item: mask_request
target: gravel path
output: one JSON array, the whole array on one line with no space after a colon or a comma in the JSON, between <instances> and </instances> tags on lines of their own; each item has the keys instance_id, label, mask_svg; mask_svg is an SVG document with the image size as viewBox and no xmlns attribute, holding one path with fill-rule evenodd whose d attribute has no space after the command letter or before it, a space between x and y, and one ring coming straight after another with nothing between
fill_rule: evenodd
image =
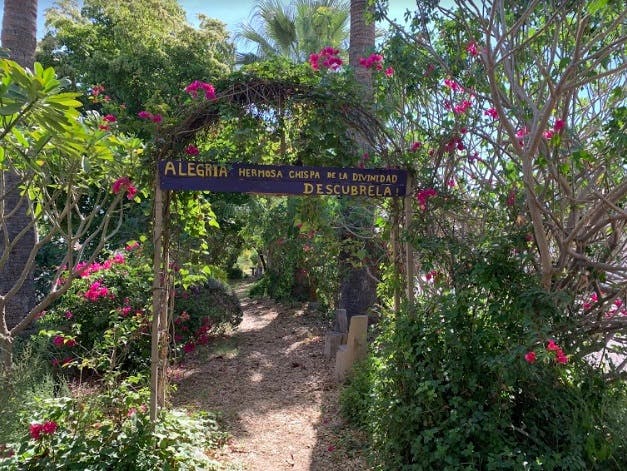
<instances>
[{"instance_id":1,"label":"gravel path","mask_svg":"<svg viewBox=\"0 0 627 471\"><path fill-rule=\"evenodd\" d=\"M339 417L338 404L339 387L332 378L333 362L324 357L323 321L320 313L310 312L303 307L287 308L267 300L254 300L244 297L245 289L239 288L239 293L244 313L243 321L235 332L220 339L207 351L198 351L179 373L178 389L173 398L174 405L196 410L217 410L222 414L233 439L219 457L220 461L231 463L235 468L255 471L295 470L346 471L367 469L361 456L362 440L356 432L348 428Z\"/></svg>"}]
</instances>

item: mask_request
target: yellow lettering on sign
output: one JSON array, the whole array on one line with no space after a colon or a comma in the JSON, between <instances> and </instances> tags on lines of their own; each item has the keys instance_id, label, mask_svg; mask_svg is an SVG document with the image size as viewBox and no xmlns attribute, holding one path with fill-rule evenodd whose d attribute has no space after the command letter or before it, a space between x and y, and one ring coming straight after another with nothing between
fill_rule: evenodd
<instances>
[{"instance_id":1,"label":"yellow lettering on sign","mask_svg":"<svg viewBox=\"0 0 627 471\"><path fill-rule=\"evenodd\" d=\"M312 194L314 189L312 184L308 183L304 183L304 187L303 194Z\"/></svg>"},{"instance_id":2,"label":"yellow lettering on sign","mask_svg":"<svg viewBox=\"0 0 627 471\"><path fill-rule=\"evenodd\" d=\"M164 175L176 175L176 169L173 162L169 161L167 162L166 162L164 170Z\"/></svg>"}]
</instances>

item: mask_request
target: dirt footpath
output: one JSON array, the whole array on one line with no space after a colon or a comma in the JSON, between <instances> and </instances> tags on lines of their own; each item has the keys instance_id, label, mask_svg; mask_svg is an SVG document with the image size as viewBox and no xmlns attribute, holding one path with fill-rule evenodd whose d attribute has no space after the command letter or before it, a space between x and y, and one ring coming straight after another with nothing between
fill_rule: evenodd
<instances>
[{"instance_id":1,"label":"dirt footpath","mask_svg":"<svg viewBox=\"0 0 627 471\"><path fill-rule=\"evenodd\" d=\"M241 287L238 291L244 312L243 321L235 332L219 339L208 349L198 351L179 371L178 389L173 398L174 405L196 410L213 410L221 413L233 438L218 459L232 464L237 469L256 471L295 470L344 471L368 469L361 456L363 439L353 430L349 429L339 417L338 395L340 390L332 377L333 362L324 358L324 324L321 313L309 311L303 307L287 308L267 300L251 300L245 296L245 290Z\"/></svg>"}]
</instances>

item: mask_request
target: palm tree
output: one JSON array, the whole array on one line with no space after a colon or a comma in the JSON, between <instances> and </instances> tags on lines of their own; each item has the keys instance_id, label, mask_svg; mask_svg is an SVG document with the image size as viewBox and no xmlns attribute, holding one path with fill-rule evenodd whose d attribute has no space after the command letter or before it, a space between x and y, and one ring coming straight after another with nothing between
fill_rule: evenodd
<instances>
[{"instance_id":1,"label":"palm tree","mask_svg":"<svg viewBox=\"0 0 627 471\"><path fill-rule=\"evenodd\" d=\"M348 37L349 4L343 0L294 0L290 5L285 5L279 0L259 0L254 7L252 18L253 23L242 24L238 37L256 46L256 52L238 54L238 63L248 63L276 56L287 57L297 62L304 62L312 52L316 52L326 46L341 47Z\"/></svg>"},{"instance_id":2,"label":"palm tree","mask_svg":"<svg viewBox=\"0 0 627 471\"><path fill-rule=\"evenodd\" d=\"M26 197L19 193L20 177L11 171L3 171L0 175L0 201L2 208L0 215L0 297L5 295L13 286L26 266L32 248L36 241L36 234L32 217L27 210L29 205ZM9 57L28 69L33 67L36 43L37 0L5 0L1 36L2 47L9 50ZM4 307L6 323L9 329L18 323L34 304L35 296L34 284L31 274L20 290L5 305L3 298L0 306ZM24 228L29 228L8 254L4 253ZM0 320L4 318L0 308ZM10 243L5 246L6 240Z\"/></svg>"}]
</instances>

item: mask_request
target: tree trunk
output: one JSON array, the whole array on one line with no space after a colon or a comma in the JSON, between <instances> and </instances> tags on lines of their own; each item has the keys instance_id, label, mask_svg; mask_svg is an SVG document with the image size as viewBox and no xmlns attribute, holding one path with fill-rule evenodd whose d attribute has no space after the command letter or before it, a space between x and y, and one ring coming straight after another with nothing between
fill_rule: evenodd
<instances>
[{"instance_id":1,"label":"tree trunk","mask_svg":"<svg viewBox=\"0 0 627 471\"><path fill-rule=\"evenodd\" d=\"M10 58L26 68L32 68L34 61L36 42L37 0L5 0L1 36L2 46L10 50ZM9 240L13 240L22 229L32 223L32 215L28 213L28 204L20 198L19 189L20 177L10 172L4 172L5 192L0 193L0 198L4 198L4 214L0 214L0 222L7 232ZM31 250L37 239L34 223L31 229L11 251L6 264L0 268L0 294L7 293L24 269ZM31 273L19 292L6 302L5 310L6 322L9 329L15 326L29 311L35 303L34 279ZM4 219L5 215L9 213L21 202L20 208L11 219ZM0 242L0 254L4 252L5 248Z\"/></svg>"},{"instance_id":2,"label":"tree trunk","mask_svg":"<svg viewBox=\"0 0 627 471\"><path fill-rule=\"evenodd\" d=\"M354 68L356 80L362 87L363 102L367 103L373 101L372 75L370 70L359 65L359 59L368 56L373 52L375 44L375 29L374 20L366 24L366 14L368 10L368 0L351 0L349 63ZM339 309L346 309L348 318L357 315L366 315L369 309L376 301L376 282L369 272L373 272L377 267L371 266L353 267L350 263L350 254L345 252L341 255L342 275L338 305ZM373 204L367 203L357 208L356 200L346 199L342 203L342 215L346 223L355 227L361 228L361 232L367 231L372 232L374 228ZM363 153L370 150L363 136L356 134L354 138L357 146ZM375 263L376 257L367 257L366 263ZM352 236L347 231L341 236L344 240ZM366 253L370 253L375 249L366 245Z\"/></svg>"}]
</instances>

